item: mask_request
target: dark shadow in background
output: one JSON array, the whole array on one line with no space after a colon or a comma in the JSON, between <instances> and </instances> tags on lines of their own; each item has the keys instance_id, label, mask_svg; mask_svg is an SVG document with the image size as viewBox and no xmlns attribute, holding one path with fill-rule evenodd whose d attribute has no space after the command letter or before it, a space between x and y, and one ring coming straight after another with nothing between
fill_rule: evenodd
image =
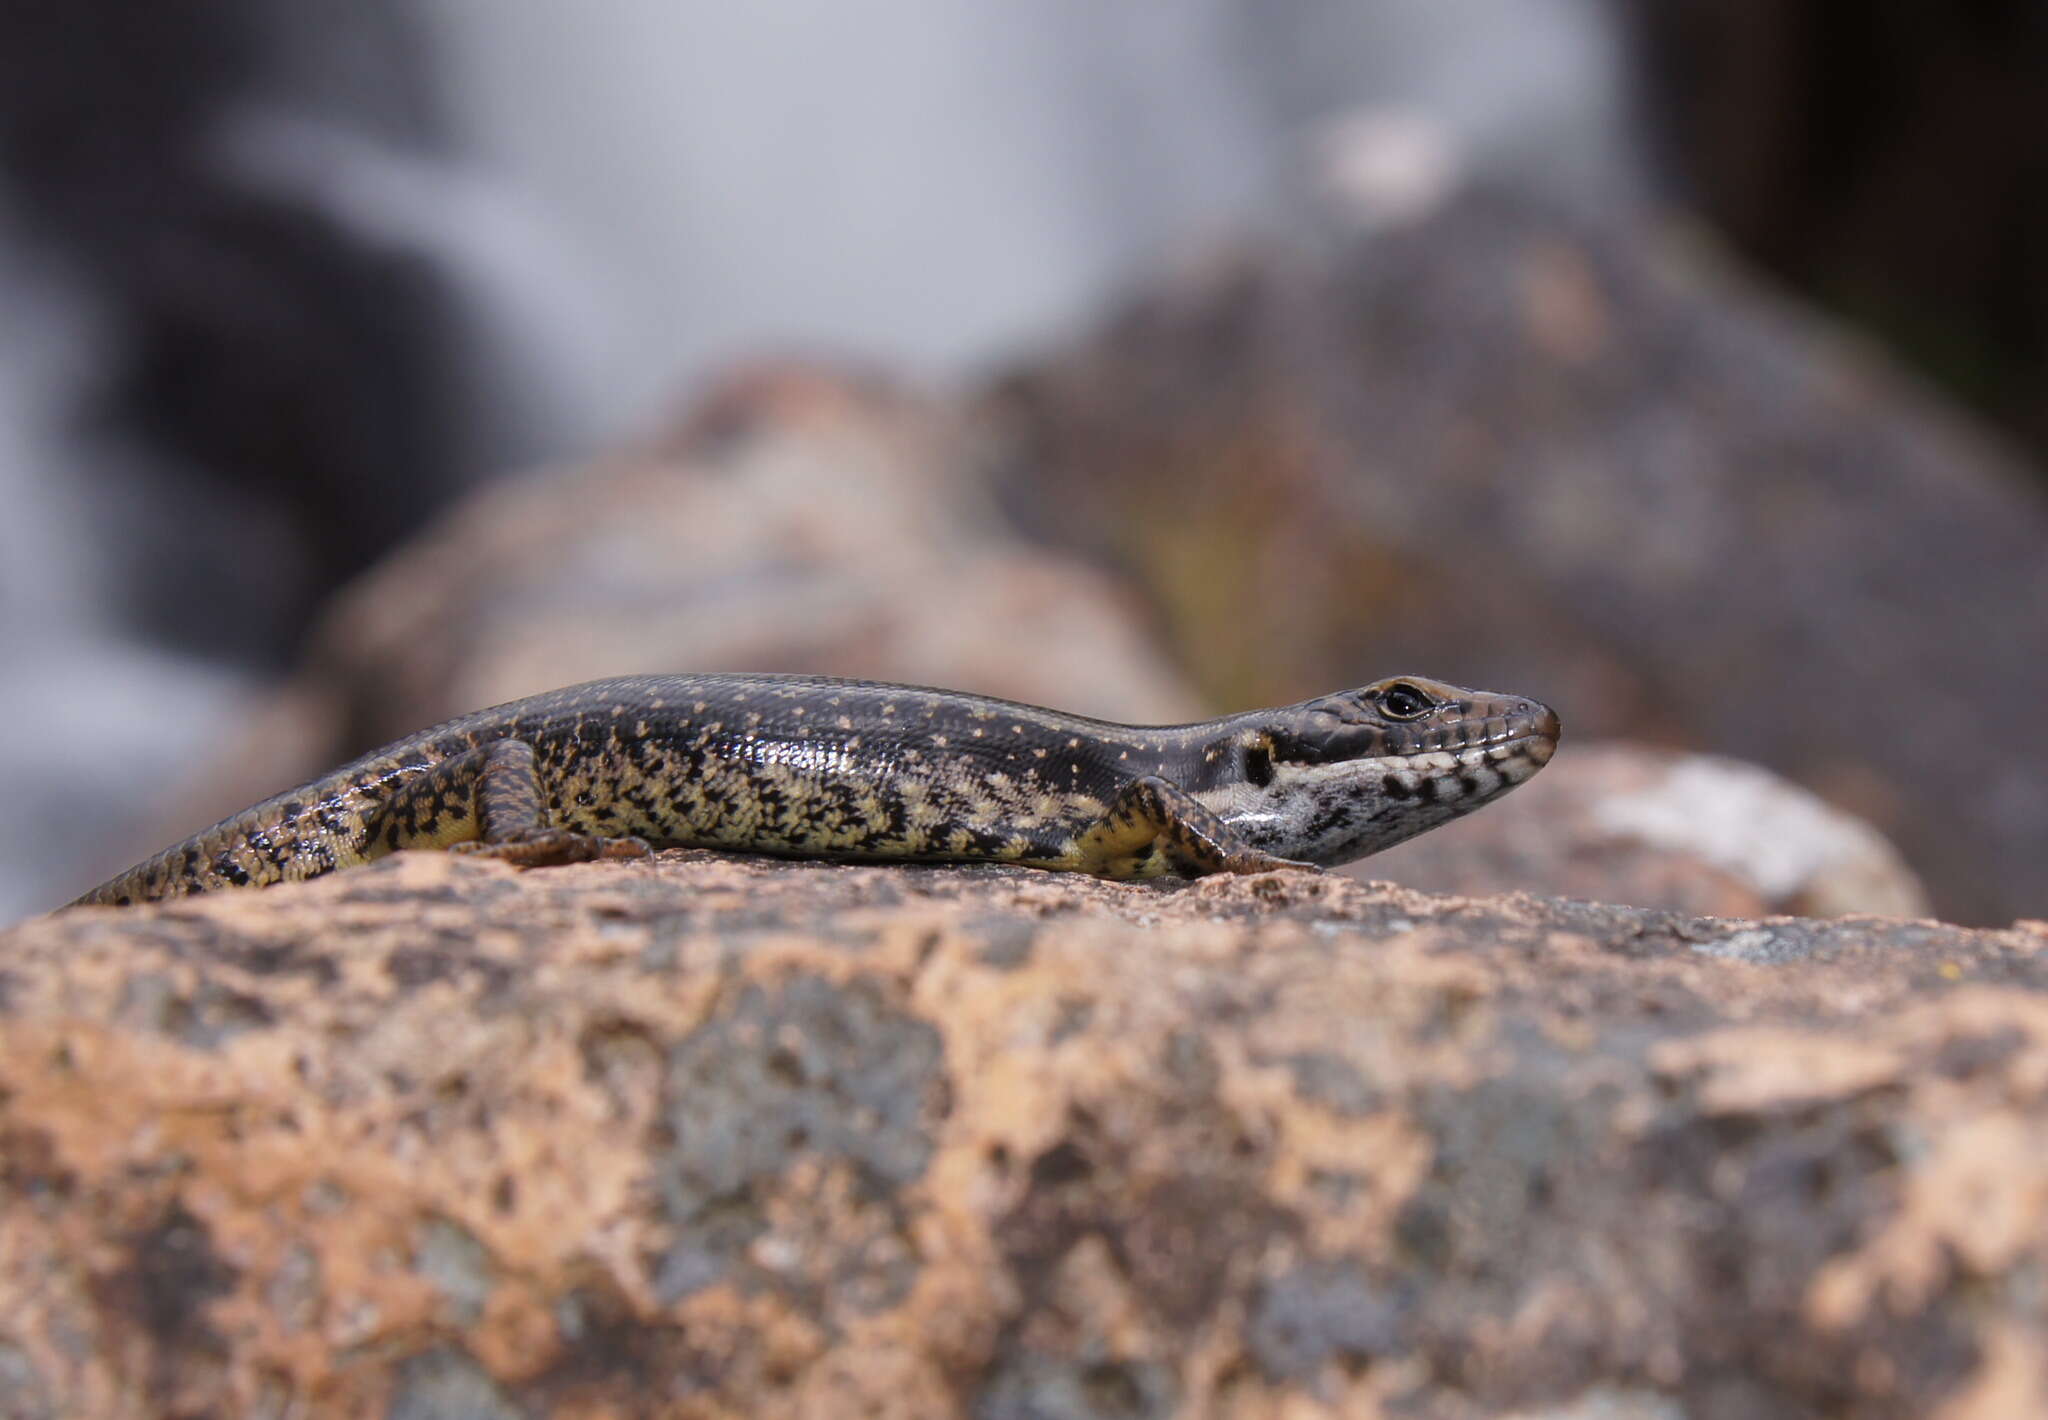
<instances>
[{"instance_id":1,"label":"dark shadow in background","mask_svg":"<svg viewBox=\"0 0 2048 1420\"><path fill-rule=\"evenodd\" d=\"M1644 94L1681 193L1751 258L1835 313L1880 335L1904 356L2019 436L2038 460L2048 459L2048 4L2025 0L1632 0L1624 9L1641 43Z\"/></svg>"}]
</instances>

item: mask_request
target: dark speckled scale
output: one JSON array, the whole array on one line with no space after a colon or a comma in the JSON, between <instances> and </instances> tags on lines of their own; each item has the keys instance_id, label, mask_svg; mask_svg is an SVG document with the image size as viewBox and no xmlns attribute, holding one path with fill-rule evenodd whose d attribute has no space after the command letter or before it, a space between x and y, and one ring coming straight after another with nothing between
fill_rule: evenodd
<instances>
[{"instance_id":1,"label":"dark speckled scale","mask_svg":"<svg viewBox=\"0 0 2048 1420\"><path fill-rule=\"evenodd\" d=\"M1495 797L1545 763L1556 741L1556 717L1536 703L1405 678L1288 707L1178 726L1132 727L949 691L815 678L713 674L623 678L572 687L471 714L414 735L208 829L77 899L80 904L118 904L312 877L403 849L459 847L530 865L643 851L648 843L872 861L1005 861L1119 877L1267 869L1298 858L1327 864L1374 851ZM1412 696L1388 714L1386 695L1395 686Z\"/></svg>"}]
</instances>

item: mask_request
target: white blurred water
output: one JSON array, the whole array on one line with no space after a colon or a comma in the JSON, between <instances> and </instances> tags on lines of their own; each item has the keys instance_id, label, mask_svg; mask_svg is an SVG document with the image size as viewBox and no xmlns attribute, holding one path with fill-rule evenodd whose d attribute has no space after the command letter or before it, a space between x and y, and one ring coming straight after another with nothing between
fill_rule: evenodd
<instances>
[{"instance_id":1,"label":"white blurred water","mask_svg":"<svg viewBox=\"0 0 2048 1420\"><path fill-rule=\"evenodd\" d=\"M91 383L97 350L108 337L89 302L48 269L11 252L0 214L0 288L8 315L0 324L0 923L58 901L90 884L72 881L101 849L108 830L178 775L253 686L248 676L179 658L139 643L114 627L105 591L118 550L96 534L92 505L70 473L79 461L104 455L72 422L73 392Z\"/></svg>"},{"instance_id":2,"label":"white blurred water","mask_svg":"<svg viewBox=\"0 0 2048 1420\"><path fill-rule=\"evenodd\" d=\"M1482 166L1498 165L1531 180L1593 189L1633 182L1619 60L1602 0L1043 0L1021 5L954 0L615 0L573 7L546 0L425 0L465 145L545 203L605 288L611 336L598 357L604 424L643 419L712 360L778 346L848 348L927 375L950 376L1081 319L1134 268L1175 247L1255 220L1276 197L1305 130L1354 105L1414 112Z\"/></svg>"}]
</instances>

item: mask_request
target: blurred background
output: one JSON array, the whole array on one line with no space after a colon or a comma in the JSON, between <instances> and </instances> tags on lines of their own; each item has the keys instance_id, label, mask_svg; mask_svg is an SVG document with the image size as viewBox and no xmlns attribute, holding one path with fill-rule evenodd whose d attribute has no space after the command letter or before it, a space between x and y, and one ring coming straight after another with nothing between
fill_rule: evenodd
<instances>
[{"instance_id":1,"label":"blurred background","mask_svg":"<svg viewBox=\"0 0 2048 1420\"><path fill-rule=\"evenodd\" d=\"M1122 718L1180 718L1296 699L1402 670L1544 697L1564 716L1568 753L1502 807L1366 865L1444 891L1524 887L1697 911L1926 911L1986 922L2048 910L2048 20L2045 7L1782 0L1154 0L987 5L961 0L588 0L189 0L152 6L73 0L0 9L0 920L46 908L219 815L447 714L595 675L670 668L814 671L951 684Z\"/></svg>"}]
</instances>

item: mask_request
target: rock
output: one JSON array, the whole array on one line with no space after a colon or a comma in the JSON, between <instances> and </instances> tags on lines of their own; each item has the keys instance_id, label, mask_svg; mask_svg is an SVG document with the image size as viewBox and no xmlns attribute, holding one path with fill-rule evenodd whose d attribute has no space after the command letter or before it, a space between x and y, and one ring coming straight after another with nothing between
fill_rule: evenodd
<instances>
[{"instance_id":1,"label":"rock","mask_svg":"<svg viewBox=\"0 0 2048 1420\"><path fill-rule=\"evenodd\" d=\"M673 432L637 450L487 489L343 594L327 618L304 675L234 728L234 747L200 773L150 842L134 842L107 873L181 835L370 749L460 713L552 688L611 675L680 670L796 671L949 686L1118 719L1177 720L1202 714L1200 700L1156 648L1133 594L1107 574L1018 539L968 478L968 436L949 407L854 373L796 364L741 371L679 418Z\"/></svg>"},{"instance_id":2,"label":"rock","mask_svg":"<svg viewBox=\"0 0 2048 1420\"><path fill-rule=\"evenodd\" d=\"M14 1413L455 1417L565 1415L1171 1416L1922 1416L1983 1420L2048 1408L2048 1364L2033 1281L2048 1263L2048 925L1983 932L1917 921L1733 921L1525 898L1449 899L1307 873L1129 887L1013 869L865 869L669 853L650 863L531 871L413 854L297 887L39 919L0 935L0 1367Z\"/></svg>"},{"instance_id":3,"label":"rock","mask_svg":"<svg viewBox=\"0 0 2048 1420\"><path fill-rule=\"evenodd\" d=\"M1170 717L1193 709L1190 692L1146 639L1132 597L1104 574L1016 539L962 473L966 436L950 409L865 377L795 364L739 372L682 418L675 433L651 446L564 475L515 483L486 494L351 591L331 615L318 658L322 678L344 691L360 738L381 743L449 715L577 681L657 669L786 670L943 684L1120 718Z\"/></svg>"},{"instance_id":4,"label":"rock","mask_svg":"<svg viewBox=\"0 0 2048 1420\"><path fill-rule=\"evenodd\" d=\"M1266 704L1403 670L1527 692L1557 706L1571 734L1702 747L1762 763L1873 822L1925 876L1944 912L1987 921L2048 909L2048 777L2015 768L2048 760L2047 504L2018 468L1926 392L1645 220L1614 212L1576 214L1501 188L1467 184L1411 218L1343 229L1324 211L1315 238L1248 240L1150 285L1096 335L1015 373L986 402L1016 514L1046 539L1130 569L1152 593L1180 658L1218 703Z\"/></svg>"},{"instance_id":5,"label":"rock","mask_svg":"<svg viewBox=\"0 0 2048 1420\"><path fill-rule=\"evenodd\" d=\"M1567 745L1543 773L1496 805L1345 868L1346 874L1439 893L1485 894L1516 891L1579 897L1701 915L1755 917L1777 914L1923 916L1928 912L1926 891L1892 846L1868 825L1763 769L1733 760L1617 744Z\"/></svg>"}]
</instances>

